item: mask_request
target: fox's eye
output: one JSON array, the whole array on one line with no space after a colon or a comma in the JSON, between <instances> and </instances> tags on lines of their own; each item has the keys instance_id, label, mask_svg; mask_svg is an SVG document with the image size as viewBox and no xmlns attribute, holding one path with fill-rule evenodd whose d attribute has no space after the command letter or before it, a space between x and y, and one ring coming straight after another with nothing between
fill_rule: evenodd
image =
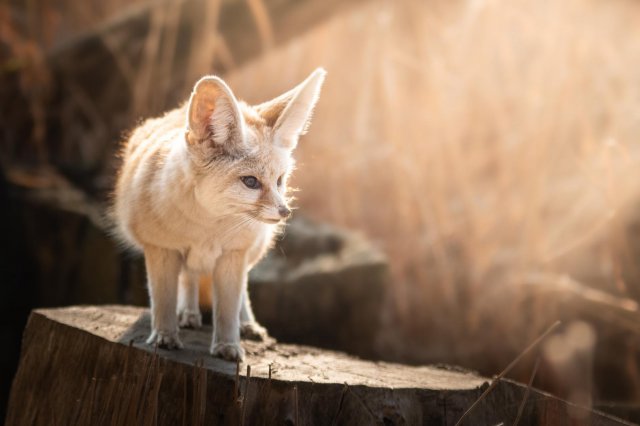
<instances>
[{"instance_id":1,"label":"fox's eye","mask_svg":"<svg viewBox=\"0 0 640 426\"><path fill-rule=\"evenodd\" d=\"M283 180L282 176L280 176L277 181L277 185L279 188L282 184L282 178Z\"/></svg>"},{"instance_id":2,"label":"fox's eye","mask_svg":"<svg viewBox=\"0 0 640 426\"><path fill-rule=\"evenodd\" d=\"M253 176L243 176L245 177L241 177L242 182L249 188L252 189L259 189L261 188L261 184L257 178Z\"/></svg>"}]
</instances>

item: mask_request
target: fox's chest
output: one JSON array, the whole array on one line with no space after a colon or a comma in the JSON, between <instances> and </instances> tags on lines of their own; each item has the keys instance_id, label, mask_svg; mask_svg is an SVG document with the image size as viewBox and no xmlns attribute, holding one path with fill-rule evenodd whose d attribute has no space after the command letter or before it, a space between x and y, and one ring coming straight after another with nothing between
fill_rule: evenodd
<instances>
[{"instance_id":1,"label":"fox's chest","mask_svg":"<svg viewBox=\"0 0 640 426\"><path fill-rule=\"evenodd\" d=\"M247 259L247 265L253 265L263 255L271 240L273 233L271 227L267 225L253 227L247 227L237 230L231 234L222 232L214 232L208 235L204 236L202 240L192 243L183 253L186 267L190 270L201 272L211 272L215 266L216 263L224 251L238 251L245 252Z\"/></svg>"},{"instance_id":2,"label":"fox's chest","mask_svg":"<svg viewBox=\"0 0 640 426\"><path fill-rule=\"evenodd\" d=\"M209 244L200 244L189 247L185 252L185 264L187 268L192 271L203 272L210 272L212 271L216 261L222 253L222 247L218 244L213 243Z\"/></svg>"}]
</instances>

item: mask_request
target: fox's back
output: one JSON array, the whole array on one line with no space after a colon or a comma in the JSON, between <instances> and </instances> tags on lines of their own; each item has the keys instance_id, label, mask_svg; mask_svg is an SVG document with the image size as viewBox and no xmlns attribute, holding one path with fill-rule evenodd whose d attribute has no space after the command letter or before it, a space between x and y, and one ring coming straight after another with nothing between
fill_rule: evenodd
<instances>
[{"instance_id":1,"label":"fox's back","mask_svg":"<svg viewBox=\"0 0 640 426\"><path fill-rule=\"evenodd\" d=\"M112 212L116 225L116 231L121 240L129 245L140 246L131 229L136 219L136 213L145 212L149 215L153 210L154 199L158 195L158 191L162 185L159 180L166 163L167 156L173 145L182 141L185 129L185 107L181 106L160 117L148 119L135 129L124 143L121 151L122 163L116 182Z\"/></svg>"},{"instance_id":2,"label":"fox's back","mask_svg":"<svg viewBox=\"0 0 640 426\"><path fill-rule=\"evenodd\" d=\"M167 134L171 134L178 130L184 131L185 123L186 106L184 105L170 111L159 117L150 118L141 123L130 135L123 145L122 154L125 161L136 151L141 147L145 150L157 145Z\"/></svg>"}]
</instances>

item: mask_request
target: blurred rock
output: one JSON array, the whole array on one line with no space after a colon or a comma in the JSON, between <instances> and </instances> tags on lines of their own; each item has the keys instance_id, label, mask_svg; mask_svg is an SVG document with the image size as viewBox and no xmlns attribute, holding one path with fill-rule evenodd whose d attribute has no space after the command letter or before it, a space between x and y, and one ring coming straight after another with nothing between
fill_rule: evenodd
<instances>
[{"instance_id":1,"label":"blurred rock","mask_svg":"<svg viewBox=\"0 0 640 426\"><path fill-rule=\"evenodd\" d=\"M34 290L28 295L31 306L56 306L75 303L116 303L122 298L119 281L120 255L115 246L106 235L99 207L88 199L85 194L72 186L66 180L50 170L40 170L36 173L11 170L7 176L10 182L9 199L17 213L16 232L25 250L20 256L30 268L30 278L27 284Z\"/></svg>"},{"instance_id":2,"label":"blurred rock","mask_svg":"<svg viewBox=\"0 0 640 426\"><path fill-rule=\"evenodd\" d=\"M384 293L389 281L389 272L385 258L362 237L325 225L313 223L301 217L296 217L289 223L283 236L266 258L253 269L250 275L250 295L257 318L279 340L342 350L364 357L375 357L377 352L375 342L381 326L381 315L385 297Z\"/></svg>"}]
</instances>

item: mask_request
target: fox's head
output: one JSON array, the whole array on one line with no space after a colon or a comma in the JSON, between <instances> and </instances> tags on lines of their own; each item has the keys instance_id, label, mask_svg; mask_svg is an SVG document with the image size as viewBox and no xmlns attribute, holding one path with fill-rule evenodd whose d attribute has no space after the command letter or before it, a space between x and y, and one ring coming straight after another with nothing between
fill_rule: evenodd
<instances>
[{"instance_id":1,"label":"fox's head","mask_svg":"<svg viewBox=\"0 0 640 426\"><path fill-rule=\"evenodd\" d=\"M188 106L186 139L195 181L195 197L198 203L215 216L232 215L245 215L265 223L277 223L289 216L291 212L287 198L287 181L294 164L292 153L297 144L299 136L306 131L326 73L321 69L317 69L302 83L290 91L272 100L256 106L250 106L237 100L232 92L222 79L214 76L207 76L198 81L193 90Z\"/></svg>"}]
</instances>

